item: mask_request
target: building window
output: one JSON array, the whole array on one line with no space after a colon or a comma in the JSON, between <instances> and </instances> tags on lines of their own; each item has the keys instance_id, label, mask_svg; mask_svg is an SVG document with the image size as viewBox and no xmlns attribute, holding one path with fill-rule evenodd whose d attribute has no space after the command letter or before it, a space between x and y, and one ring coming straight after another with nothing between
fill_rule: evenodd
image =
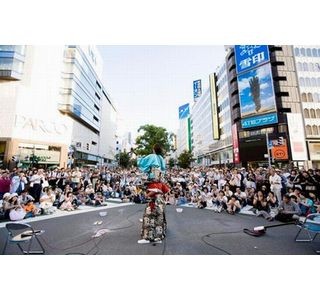
<instances>
[{"instance_id":1,"label":"building window","mask_svg":"<svg viewBox=\"0 0 320 300\"><path fill-rule=\"evenodd\" d=\"M316 109L316 117L319 118L320 118L320 109Z\"/></svg>"},{"instance_id":2,"label":"building window","mask_svg":"<svg viewBox=\"0 0 320 300\"><path fill-rule=\"evenodd\" d=\"M98 111L100 111L100 108L95 104L94 103L94 108Z\"/></svg>"},{"instance_id":3,"label":"building window","mask_svg":"<svg viewBox=\"0 0 320 300\"><path fill-rule=\"evenodd\" d=\"M302 64L303 63L299 62L298 61L297 66L298 71L302 71Z\"/></svg>"},{"instance_id":4,"label":"building window","mask_svg":"<svg viewBox=\"0 0 320 300\"><path fill-rule=\"evenodd\" d=\"M314 93L313 96L315 102L319 102L319 97L318 93Z\"/></svg>"},{"instance_id":5,"label":"building window","mask_svg":"<svg viewBox=\"0 0 320 300\"><path fill-rule=\"evenodd\" d=\"M309 49L308 47L306 51L308 57L311 57L312 56L311 51L310 47Z\"/></svg>"},{"instance_id":6,"label":"building window","mask_svg":"<svg viewBox=\"0 0 320 300\"><path fill-rule=\"evenodd\" d=\"M305 86L305 81L303 77L299 77L299 82L300 86Z\"/></svg>"},{"instance_id":7,"label":"building window","mask_svg":"<svg viewBox=\"0 0 320 300\"><path fill-rule=\"evenodd\" d=\"M306 127L306 134L308 135L312 135L312 132L311 127L312 126L308 125Z\"/></svg>"},{"instance_id":8,"label":"building window","mask_svg":"<svg viewBox=\"0 0 320 300\"><path fill-rule=\"evenodd\" d=\"M96 83L96 84L99 88L100 90L101 88L101 86L97 80Z\"/></svg>"},{"instance_id":9,"label":"building window","mask_svg":"<svg viewBox=\"0 0 320 300\"><path fill-rule=\"evenodd\" d=\"M306 85L307 87L311 87L311 82L310 78L306 78Z\"/></svg>"},{"instance_id":10,"label":"building window","mask_svg":"<svg viewBox=\"0 0 320 300\"><path fill-rule=\"evenodd\" d=\"M313 125L312 128L312 134L315 135L319 135L318 127L315 125Z\"/></svg>"},{"instance_id":11,"label":"building window","mask_svg":"<svg viewBox=\"0 0 320 300\"><path fill-rule=\"evenodd\" d=\"M301 97L302 101L303 102L307 102L307 98L306 93L302 93Z\"/></svg>"},{"instance_id":12,"label":"building window","mask_svg":"<svg viewBox=\"0 0 320 300\"><path fill-rule=\"evenodd\" d=\"M312 77L311 80L312 87L316 87L317 85L317 83L316 78Z\"/></svg>"},{"instance_id":13,"label":"building window","mask_svg":"<svg viewBox=\"0 0 320 300\"><path fill-rule=\"evenodd\" d=\"M313 57L317 57L318 56L317 49L313 48L312 51L312 53Z\"/></svg>"},{"instance_id":14,"label":"building window","mask_svg":"<svg viewBox=\"0 0 320 300\"><path fill-rule=\"evenodd\" d=\"M308 102L313 102L313 97L311 93L309 93L307 94Z\"/></svg>"},{"instance_id":15,"label":"building window","mask_svg":"<svg viewBox=\"0 0 320 300\"><path fill-rule=\"evenodd\" d=\"M306 56L305 48L300 48L301 57L302 56Z\"/></svg>"},{"instance_id":16,"label":"building window","mask_svg":"<svg viewBox=\"0 0 320 300\"><path fill-rule=\"evenodd\" d=\"M309 63L309 67L308 65L309 71L314 72L315 71L314 68L314 64L313 63Z\"/></svg>"},{"instance_id":17,"label":"building window","mask_svg":"<svg viewBox=\"0 0 320 300\"><path fill-rule=\"evenodd\" d=\"M310 118L309 111L308 109L304 109L304 117L306 118Z\"/></svg>"},{"instance_id":18,"label":"building window","mask_svg":"<svg viewBox=\"0 0 320 300\"><path fill-rule=\"evenodd\" d=\"M317 86L320 86L320 78L317 78Z\"/></svg>"},{"instance_id":19,"label":"building window","mask_svg":"<svg viewBox=\"0 0 320 300\"><path fill-rule=\"evenodd\" d=\"M305 61L303 64L303 71L308 71L308 65Z\"/></svg>"},{"instance_id":20,"label":"building window","mask_svg":"<svg viewBox=\"0 0 320 300\"><path fill-rule=\"evenodd\" d=\"M318 57L320 57L320 47L317 51L318 53Z\"/></svg>"},{"instance_id":21,"label":"building window","mask_svg":"<svg viewBox=\"0 0 320 300\"><path fill-rule=\"evenodd\" d=\"M310 117L312 118L316 118L315 110L313 109L311 109L310 112Z\"/></svg>"},{"instance_id":22,"label":"building window","mask_svg":"<svg viewBox=\"0 0 320 300\"><path fill-rule=\"evenodd\" d=\"M90 143L93 145L97 145L97 142L93 141Z\"/></svg>"},{"instance_id":23,"label":"building window","mask_svg":"<svg viewBox=\"0 0 320 300\"><path fill-rule=\"evenodd\" d=\"M95 116L93 116L93 119L98 122L99 122L99 119Z\"/></svg>"},{"instance_id":24,"label":"building window","mask_svg":"<svg viewBox=\"0 0 320 300\"><path fill-rule=\"evenodd\" d=\"M295 56L300 56L299 48L294 48Z\"/></svg>"}]
</instances>

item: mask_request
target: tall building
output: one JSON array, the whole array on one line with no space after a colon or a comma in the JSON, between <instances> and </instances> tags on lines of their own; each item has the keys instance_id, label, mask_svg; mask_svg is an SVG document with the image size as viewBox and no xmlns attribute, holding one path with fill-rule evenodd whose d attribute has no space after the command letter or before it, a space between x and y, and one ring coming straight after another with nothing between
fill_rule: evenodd
<instances>
[{"instance_id":1,"label":"tall building","mask_svg":"<svg viewBox=\"0 0 320 300\"><path fill-rule=\"evenodd\" d=\"M209 151L209 145L213 143L211 108L211 103L210 90L208 87L204 92L192 106L191 115L191 139L193 156L197 159L197 164L206 165L210 164L210 159L207 155Z\"/></svg>"},{"instance_id":2,"label":"tall building","mask_svg":"<svg viewBox=\"0 0 320 300\"><path fill-rule=\"evenodd\" d=\"M225 62L220 66L218 67L215 73L210 75L210 86L211 91L210 95L211 101L211 114L212 120L211 122L213 130L212 132L213 136L213 141L210 145L208 154L210 155L213 165L225 165L233 163L233 150L232 143L231 124L230 101L229 97L226 64Z\"/></svg>"},{"instance_id":3,"label":"tall building","mask_svg":"<svg viewBox=\"0 0 320 300\"><path fill-rule=\"evenodd\" d=\"M3 120L0 124L0 149L3 165L15 161L22 165L38 164L44 166L57 165L65 167L72 162L79 165L93 165L110 162L115 148L115 138L116 110L101 81L102 67L102 60L96 48L91 46L7 46L0 46L0 102L2 109Z\"/></svg>"},{"instance_id":4,"label":"tall building","mask_svg":"<svg viewBox=\"0 0 320 300\"><path fill-rule=\"evenodd\" d=\"M294 59L293 46L280 45L240 45L229 48L227 55L227 68L231 114L234 150L236 149L234 164L250 165L254 166L267 164L267 156L271 157L270 162L285 165L292 161L296 164L303 165L307 159L305 150L304 135L300 130L303 126L303 121L301 117L301 107L299 90Z\"/></svg>"},{"instance_id":5,"label":"tall building","mask_svg":"<svg viewBox=\"0 0 320 300\"><path fill-rule=\"evenodd\" d=\"M306 142L307 142L308 158L310 162L309 166L316 168L320 168L320 46L314 46L294 45L294 55L299 85L299 89L303 114L304 119Z\"/></svg>"}]
</instances>

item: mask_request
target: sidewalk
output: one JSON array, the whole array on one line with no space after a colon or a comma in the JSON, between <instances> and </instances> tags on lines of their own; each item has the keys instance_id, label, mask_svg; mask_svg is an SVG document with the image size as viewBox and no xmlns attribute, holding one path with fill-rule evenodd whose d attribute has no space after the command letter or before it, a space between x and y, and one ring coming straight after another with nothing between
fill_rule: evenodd
<instances>
[{"instance_id":1,"label":"sidewalk","mask_svg":"<svg viewBox=\"0 0 320 300\"><path fill-rule=\"evenodd\" d=\"M58 209L55 213L48 215L42 215L31 218L26 219L19 221L14 222L17 223L30 223L49 219L62 217L85 213L90 212L109 209L114 207L118 207L131 205L134 203L122 203L121 200L114 198L110 198L110 201L106 201L107 205L108 206L102 206L96 207L92 206L84 205L79 206L77 210L71 211L63 211ZM5 221L0 223L0 228L4 228L7 223L11 223L14 221Z\"/></svg>"}]
</instances>

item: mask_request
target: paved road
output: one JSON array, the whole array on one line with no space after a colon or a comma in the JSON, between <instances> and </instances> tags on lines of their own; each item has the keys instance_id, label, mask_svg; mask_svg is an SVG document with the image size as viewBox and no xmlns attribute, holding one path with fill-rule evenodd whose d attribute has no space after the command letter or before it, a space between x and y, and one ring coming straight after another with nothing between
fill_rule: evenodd
<instances>
[{"instance_id":1,"label":"paved road","mask_svg":"<svg viewBox=\"0 0 320 300\"><path fill-rule=\"evenodd\" d=\"M243 228L252 228L256 226L271 224L263 219L254 216L242 215L231 216L225 213L216 213L212 211L185 207L182 213L177 213L174 207L167 206L168 231L165 241L161 244L137 244L141 224L139 222L145 205L130 205L128 206L116 206L104 210L109 213L104 218L99 215L99 210L47 219L32 222L32 227L46 231L41 239L48 254L82 254L121 255L147 255L152 254L159 255L163 254L170 255L195 255L248 254L252 255L271 254L315 254L312 247L320 249L319 241L312 246L308 243L295 243L294 238L298 228L294 225L268 229L265 235L261 237L253 237L243 233ZM6 228L0 228L0 252L4 244L6 233ZM6 254L18 254L16 245L10 245ZM106 233L99 237L93 238L99 229L106 229ZM93 225L97 221L103 221L102 225Z\"/></svg>"}]
</instances>

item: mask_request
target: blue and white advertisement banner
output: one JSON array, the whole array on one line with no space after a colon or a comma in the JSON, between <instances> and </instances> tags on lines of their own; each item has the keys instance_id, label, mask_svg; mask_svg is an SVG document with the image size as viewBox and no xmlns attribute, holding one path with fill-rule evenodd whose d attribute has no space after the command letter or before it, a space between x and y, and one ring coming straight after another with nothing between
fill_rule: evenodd
<instances>
[{"instance_id":1,"label":"blue and white advertisement banner","mask_svg":"<svg viewBox=\"0 0 320 300\"><path fill-rule=\"evenodd\" d=\"M276 111L275 113L273 113L265 115L256 116L244 119L241 120L241 124L243 129L257 127L264 126L272 124L278 123L278 119Z\"/></svg>"},{"instance_id":2,"label":"blue and white advertisement banner","mask_svg":"<svg viewBox=\"0 0 320 300\"><path fill-rule=\"evenodd\" d=\"M237 74L241 73L256 67L269 61L270 60L269 53L268 45L235 45L235 52L236 68Z\"/></svg>"},{"instance_id":3,"label":"blue and white advertisement banner","mask_svg":"<svg viewBox=\"0 0 320 300\"><path fill-rule=\"evenodd\" d=\"M193 81L193 87L194 99L199 98L202 94L201 80L195 80L197 81Z\"/></svg>"},{"instance_id":4,"label":"blue and white advertisement banner","mask_svg":"<svg viewBox=\"0 0 320 300\"><path fill-rule=\"evenodd\" d=\"M179 119L189 118L188 117L190 116L190 112L189 103L188 103L186 104L185 104L179 107Z\"/></svg>"},{"instance_id":5,"label":"blue and white advertisement banner","mask_svg":"<svg viewBox=\"0 0 320 300\"><path fill-rule=\"evenodd\" d=\"M276 106L276 102L273 84L273 82L270 64L266 64L257 68L242 74L238 76L238 84L239 94L240 108L241 118L243 119L271 113L277 111Z\"/></svg>"}]
</instances>

